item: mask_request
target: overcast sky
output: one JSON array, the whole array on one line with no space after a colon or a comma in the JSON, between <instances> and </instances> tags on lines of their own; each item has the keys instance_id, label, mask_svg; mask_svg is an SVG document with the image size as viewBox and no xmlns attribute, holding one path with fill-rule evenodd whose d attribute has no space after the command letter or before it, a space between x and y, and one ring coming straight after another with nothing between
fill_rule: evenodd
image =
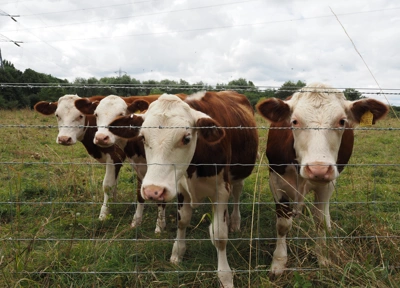
<instances>
[{"instance_id":1,"label":"overcast sky","mask_svg":"<svg viewBox=\"0 0 400 288\"><path fill-rule=\"evenodd\" d=\"M106 0L0 0L0 46L3 58L12 62L16 68L23 71L28 68L71 81L78 77L88 78L93 77L118 76L119 71L141 81L166 79L175 80L184 79L191 84L201 81L211 85L241 78L252 81L256 86L269 86L278 87L287 81L324 82L336 88L356 88L363 92L368 88L397 89L384 91L390 103L400 106L400 91L400 2L396 0L329 0L292 1L288 0L174 0ZM385 97L370 95L375 98L386 101ZM8 15L19 15L14 21ZM19 47L11 41L22 42Z\"/></svg>"}]
</instances>

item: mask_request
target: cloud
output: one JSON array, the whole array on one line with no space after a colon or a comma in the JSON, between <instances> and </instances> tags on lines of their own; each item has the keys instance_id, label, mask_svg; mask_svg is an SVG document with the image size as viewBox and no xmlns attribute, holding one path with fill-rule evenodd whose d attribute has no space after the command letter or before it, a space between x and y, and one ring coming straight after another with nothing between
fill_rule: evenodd
<instances>
[{"instance_id":1,"label":"cloud","mask_svg":"<svg viewBox=\"0 0 400 288\"><path fill-rule=\"evenodd\" d=\"M119 68L138 80L184 79L190 83L201 81L209 84L226 83L233 79L244 78L259 86L281 86L286 80L311 82L322 81L339 88L397 88L399 76L400 58L398 50L400 39L397 29L400 19L398 15L400 8L395 0L360 1L263 1L239 0L197 1L190 0L164 1L141 1L130 3L125 0L113 1L69 1L65 0L17 1L2 0L2 10L7 13L21 15L16 22L7 17L0 17L0 34L16 41L23 41L20 47L8 42L2 44L2 58L12 61L20 71L28 68L72 81L76 78L115 76ZM396 95L389 95L389 101L400 106L400 98Z\"/></svg>"}]
</instances>

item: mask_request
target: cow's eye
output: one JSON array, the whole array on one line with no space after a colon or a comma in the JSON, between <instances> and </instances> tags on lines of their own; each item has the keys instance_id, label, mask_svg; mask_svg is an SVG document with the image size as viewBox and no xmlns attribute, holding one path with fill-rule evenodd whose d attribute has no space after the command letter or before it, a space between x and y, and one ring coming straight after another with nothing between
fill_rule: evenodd
<instances>
[{"instance_id":1,"label":"cow's eye","mask_svg":"<svg viewBox=\"0 0 400 288\"><path fill-rule=\"evenodd\" d=\"M185 135L182 139L183 146L184 145L186 145L190 143L191 139L191 135L189 134L187 135Z\"/></svg>"},{"instance_id":2,"label":"cow's eye","mask_svg":"<svg viewBox=\"0 0 400 288\"><path fill-rule=\"evenodd\" d=\"M95 112L94 115L97 119L98 115L97 112L96 114Z\"/></svg>"},{"instance_id":3,"label":"cow's eye","mask_svg":"<svg viewBox=\"0 0 400 288\"><path fill-rule=\"evenodd\" d=\"M339 121L339 125L342 127L345 126L346 122L346 119L342 119Z\"/></svg>"},{"instance_id":4,"label":"cow's eye","mask_svg":"<svg viewBox=\"0 0 400 288\"><path fill-rule=\"evenodd\" d=\"M79 119L83 119L84 116L83 115L79 115Z\"/></svg>"},{"instance_id":5,"label":"cow's eye","mask_svg":"<svg viewBox=\"0 0 400 288\"><path fill-rule=\"evenodd\" d=\"M292 123L291 121L292 125L298 125L298 121L296 119L292 119Z\"/></svg>"}]
</instances>

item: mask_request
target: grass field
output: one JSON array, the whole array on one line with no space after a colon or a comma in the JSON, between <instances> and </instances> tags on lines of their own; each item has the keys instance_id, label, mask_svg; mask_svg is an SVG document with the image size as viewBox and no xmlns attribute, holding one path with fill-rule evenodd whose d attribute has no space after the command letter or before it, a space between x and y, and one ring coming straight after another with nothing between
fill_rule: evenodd
<instances>
[{"instance_id":1,"label":"grass field","mask_svg":"<svg viewBox=\"0 0 400 288\"><path fill-rule=\"evenodd\" d=\"M0 111L0 240L0 287L218 287L216 253L208 234L210 206L207 202L194 212L191 226L187 232L188 245L184 260L178 267L168 262L176 232L176 202L167 205L167 230L160 235L155 235L156 205L147 203L142 226L132 230L129 225L135 210L134 175L129 165L124 165L120 175L117 198L110 204L111 216L104 223L97 220L103 198L101 185L105 168L89 157L81 143L67 148L55 143L57 129L48 127L57 123L54 117L45 117L31 110ZM337 182L336 191L331 200L332 231L328 232L327 245L331 263L328 267L319 267L313 250L315 230L309 212L313 204L308 203L304 214L296 219L288 240L289 253L288 272L276 279L269 279L268 271L275 245L275 207L268 186L268 171L264 154L267 130L260 129L260 164L246 182L241 203L242 217L241 232L231 233L228 248L228 260L234 272L235 287L400 287L400 135L398 130L357 130L355 147L351 161ZM378 123L376 127L400 128L400 120L388 119ZM266 122L258 118L259 126L267 126Z\"/></svg>"}]
</instances>

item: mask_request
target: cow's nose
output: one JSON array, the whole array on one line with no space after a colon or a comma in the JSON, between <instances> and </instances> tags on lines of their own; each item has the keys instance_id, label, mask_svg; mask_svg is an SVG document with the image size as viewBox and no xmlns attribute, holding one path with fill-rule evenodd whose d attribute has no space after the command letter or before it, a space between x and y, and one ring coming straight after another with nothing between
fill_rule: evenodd
<instances>
[{"instance_id":1,"label":"cow's nose","mask_svg":"<svg viewBox=\"0 0 400 288\"><path fill-rule=\"evenodd\" d=\"M147 200L164 201L164 198L166 189L163 187L158 186L154 185L150 185L143 187L143 198Z\"/></svg>"},{"instance_id":2,"label":"cow's nose","mask_svg":"<svg viewBox=\"0 0 400 288\"><path fill-rule=\"evenodd\" d=\"M110 145L110 138L109 136L105 134L99 133L100 134L96 134L95 139L95 144L100 145Z\"/></svg>"},{"instance_id":3,"label":"cow's nose","mask_svg":"<svg viewBox=\"0 0 400 288\"><path fill-rule=\"evenodd\" d=\"M334 180L334 170L333 166L328 163L315 162L313 163L308 163L305 167L305 172L308 179L316 181L330 181Z\"/></svg>"},{"instance_id":4,"label":"cow's nose","mask_svg":"<svg viewBox=\"0 0 400 288\"><path fill-rule=\"evenodd\" d=\"M74 144L72 142L72 138L68 136L59 136L58 139L58 144L65 145L70 145Z\"/></svg>"}]
</instances>

